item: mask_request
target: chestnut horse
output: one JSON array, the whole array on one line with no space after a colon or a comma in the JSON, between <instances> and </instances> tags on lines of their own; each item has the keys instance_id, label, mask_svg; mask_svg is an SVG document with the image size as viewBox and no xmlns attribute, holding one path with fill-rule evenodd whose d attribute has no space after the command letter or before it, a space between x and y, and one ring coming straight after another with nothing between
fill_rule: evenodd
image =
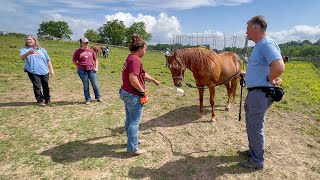
<instances>
[{"instance_id":1,"label":"chestnut horse","mask_svg":"<svg viewBox=\"0 0 320 180\"><path fill-rule=\"evenodd\" d=\"M282 58L285 64L286 63L290 60L289 59L287 56L282 56Z\"/></svg>"},{"instance_id":2,"label":"chestnut horse","mask_svg":"<svg viewBox=\"0 0 320 180\"><path fill-rule=\"evenodd\" d=\"M230 100L234 101L236 95L236 91L238 83L239 75L241 68L241 60L238 55L232 52L225 52L218 54L211 50L203 48L185 48L187 49L176 50L172 56L165 56L168 61L168 66L171 72L173 80L175 86L180 87L182 86L182 82L184 79L184 73L187 67L193 74L199 92L200 108L200 113L203 112L203 95L205 86L209 87L210 95L210 101L212 112L212 121L215 121L214 105L215 87L216 86L224 84L226 86L228 99L227 100L226 110L230 110Z\"/></svg>"},{"instance_id":3,"label":"chestnut horse","mask_svg":"<svg viewBox=\"0 0 320 180\"><path fill-rule=\"evenodd\" d=\"M102 47L99 45L94 45L90 48L93 49L95 51L97 56L99 56L101 51L102 51Z\"/></svg>"}]
</instances>

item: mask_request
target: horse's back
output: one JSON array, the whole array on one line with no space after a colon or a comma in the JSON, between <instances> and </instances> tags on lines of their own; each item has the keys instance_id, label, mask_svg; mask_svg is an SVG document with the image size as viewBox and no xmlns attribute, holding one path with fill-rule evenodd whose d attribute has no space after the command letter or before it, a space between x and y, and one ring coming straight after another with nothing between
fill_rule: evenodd
<instances>
[{"instance_id":1,"label":"horse's back","mask_svg":"<svg viewBox=\"0 0 320 180\"><path fill-rule=\"evenodd\" d=\"M93 45L92 48L95 52L97 52L101 50L101 46L97 45Z\"/></svg>"},{"instance_id":2,"label":"horse's back","mask_svg":"<svg viewBox=\"0 0 320 180\"><path fill-rule=\"evenodd\" d=\"M240 70L241 64L241 60L239 56L236 53L228 51L227 52L223 52L218 55L220 55L220 59L219 59L221 64L223 65L221 66L229 66L229 67L231 66L236 67L238 73Z\"/></svg>"}]
</instances>

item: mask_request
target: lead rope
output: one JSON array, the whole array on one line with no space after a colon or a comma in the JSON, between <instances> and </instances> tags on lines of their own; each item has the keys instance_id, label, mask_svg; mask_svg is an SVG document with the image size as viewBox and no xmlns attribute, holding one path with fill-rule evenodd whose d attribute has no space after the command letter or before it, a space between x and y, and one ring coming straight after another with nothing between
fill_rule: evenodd
<instances>
[{"instance_id":1,"label":"lead rope","mask_svg":"<svg viewBox=\"0 0 320 180\"><path fill-rule=\"evenodd\" d=\"M239 121L241 121L241 116L242 104L242 100L243 88L245 85L245 81L243 75L240 74L240 83L241 89L240 96L240 100L239 115Z\"/></svg>"},{"instance_id":2,"label":"lead rope","mask_svg":"<svg viewBox=\"0 0 320 180\"><path fill-rule=\"evenodd\" d=\"M242 101L243 87L246 86L245 81L243 75L240 74L240 83L241 89L240 96L240 100L239 115L239 121L241 121L241 115L242 105ZM246 66L244 65L248 63L247 53L248 55L248 40L246 37L245 46L245 51L243 56L243 60L244 58L245 60L243 64L243 68Z\"/></svg>"},{"instance_id":3,"label":"lead rope","mask_svg":"<svg viewBox=\"0 0 320 180\"><path fill-rule=\"evenodd\" d=\"M221 83L217 85L214 85L202 87L194 86L190 83L186 83L184 84L191 88L203 89L210 88L214 87L219 86L225 83L234 77L240 74L241 73L237 73L233 75L226 80Z\"/></svg>"}]
</instances>

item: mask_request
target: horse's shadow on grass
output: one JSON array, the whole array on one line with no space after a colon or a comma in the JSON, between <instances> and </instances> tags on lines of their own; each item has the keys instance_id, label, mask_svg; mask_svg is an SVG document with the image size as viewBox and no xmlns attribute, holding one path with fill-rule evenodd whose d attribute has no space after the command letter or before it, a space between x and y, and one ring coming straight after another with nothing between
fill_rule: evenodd
<instances>
[{"instance_id":1,"label":"horse's shadow on grass","mask_svg":"<svg viewBox=\"0 0 320 180\"><path fill-rule=\"evenodd\" d=\"M97 142L93 141L101 139L106 138L111 136L103 136L105 137L90 138L92 139L82 140L78 140L69 142L65 144L59 145L50 149L44 151L39 154L41 155L50 156L52 160L52 161L64 164L75 162L86 158L96 158L107 157L124 158L128 158L127 153L124 151L126 147L126 144L111 144L109 145L105 143Z\"/></svg>"},{"instance_id":2,"label":"horse's shadow on grass","mask_svg":"<svg viewBox=\"0 0 320 180\"><path fill-rule=\"evenodd\" d=\"M32 106L38 106L38 103L36 102L7 102L3 103L0 103L0 107L15 107ZM83 102L75 101L54 101L56 102L51 102L51 105L49 106L59 106L70 105L83 104Z\"/></svg>"},{"instance_id":3,"label":"horse's shadow on grass","mask_svg":"<svg viewBox=\"0 0 320 180\"><path fill-rule=\"evenodd\" d=\"M169 162L158 168L134 167L129 170L129 177L135 179L142 179L146 177L149 179L166 179L170 180L189 179L215 179L224 175L225 174L234 174L249 173L255 171L254 169L247 169L240 167L238 162L244 159L238 156L214 156L210 155L210 156L195 157L191 156L186 156L176 161Z\"/></svg>"}]
</instances>

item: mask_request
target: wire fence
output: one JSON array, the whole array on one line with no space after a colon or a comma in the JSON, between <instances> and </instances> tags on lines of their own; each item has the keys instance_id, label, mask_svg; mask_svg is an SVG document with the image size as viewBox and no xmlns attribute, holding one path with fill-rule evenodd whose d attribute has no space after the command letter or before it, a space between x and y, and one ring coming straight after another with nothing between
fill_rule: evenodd
<instances>
[{"instance_id":1,"label":"wire fence","mask_svg":"<svg viewBox=\"0 0 320 180\"><path fill-rule=\"evenodd\" d=\"M183 35L185 34L180 34L178 35L173 35L170 39L170 44L173 45L179 44L183 45L198 46L209 46L211 50L212 49L223 50L229 47L234 48L232 49L239 48L244 48L245 45L246 35L241 35L237 34L228 36L224 34L191 34Z\"/></svg>"}]
</instances>

